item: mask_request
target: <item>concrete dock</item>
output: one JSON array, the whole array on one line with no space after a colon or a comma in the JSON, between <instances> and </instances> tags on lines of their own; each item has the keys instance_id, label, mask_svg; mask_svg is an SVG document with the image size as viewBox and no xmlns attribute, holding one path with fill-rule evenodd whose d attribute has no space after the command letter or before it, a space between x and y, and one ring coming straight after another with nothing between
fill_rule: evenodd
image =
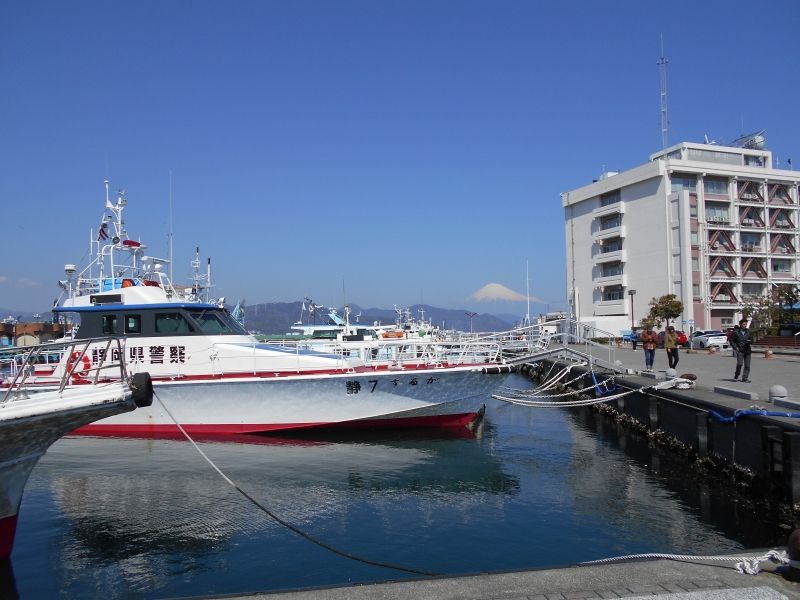
<instances>
[{"instance_id":1,"label":"concrete dock","mask_svg":"<svg viewBox=\"0 0 800 600\"><path fill-rule=\"evenodd\" d=\"M738 574L732 567L732 563L699 564L666 560L650 560L600 565L583 566L407 581L381 583L235 596L230 598L305 600L352 600L375 599L412 600L560 600L638 598L681 600L710 599L715 600L800 598L800 584L788 580L770 565L757 575Z\"/></svg>"},{"instance_id":2,"label":"concrete dock","mask_svg":"<svg viewBox=\"0 0 800 600\"><path fill-rule=\"evenodd\" d=\"M693 373L698 376L697 387L711 390L719 386L756 394L759 402L768 402L770 387L777 384L786 387L790 398L800 403L800 354L775 354L770 358L765 358L762 351L756 351L752 354L750 378L753 383L744 383L733 380L736 362L730 350L712 353L705 350L689 351L685 349L679 349L679 362L676 369L678 374ZM616 350L616 359L621 361L625 367L644 371L644 354L640 344L636 352L626 345ZM666 353L663 349L656 350L655 371L663 376L668 365Z\"/></svg>"}]
</instances>

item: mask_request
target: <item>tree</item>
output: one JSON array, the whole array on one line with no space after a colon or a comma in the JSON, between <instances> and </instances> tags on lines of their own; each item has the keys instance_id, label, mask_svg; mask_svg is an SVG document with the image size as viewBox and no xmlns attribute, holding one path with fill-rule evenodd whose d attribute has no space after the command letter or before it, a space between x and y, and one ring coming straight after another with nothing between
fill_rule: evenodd
<instances>
[{"instance_id":1,"label":"tree","mask_svg":"<svg viewBox=\"0 0 800 600\"><path fill-rule=\"evenodd\" d=\"M660 327L665 319L667 327L671 321L680 316L683 312L683 303L677 299L676 294L668 294L657 298L654 297L649 304L651 308L647 319L654 323L656 327Z\"/></svg>"},{"instance_id":2,"label":"tree","mask_svg":"<svg viewBox=\"0 0 800 600\"><path fill-rule=\"evenodd\" d=\"M800 286L793 283L784 283L774 286L774 295L775 301L780 309L779 317L781 322L792 322L796 310L794 307L800 304Z\"/></svg>"},{"instance_id":3,"label":"tree","mask_svg":"<svg viewBox=\"0 0 800 600\"><path fill-rule=\"evenodd\" d=\"M772 322L778 318L780 314L780 308L775 302L773 298L768 295L749 297L742 301L742 317L751 321L751 329L755 330L763 327L764 328L771 326Z\"/></svg>"}]
</instances>

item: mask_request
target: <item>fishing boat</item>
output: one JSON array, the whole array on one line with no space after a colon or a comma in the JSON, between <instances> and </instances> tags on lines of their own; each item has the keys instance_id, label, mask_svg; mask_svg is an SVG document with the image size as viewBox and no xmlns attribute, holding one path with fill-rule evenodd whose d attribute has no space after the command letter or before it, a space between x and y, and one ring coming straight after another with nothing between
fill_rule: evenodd
<instances>
[{"instance_id":1,"label":"fishing boat","mask_svg":"<svg viewBox=\"0 0 800 600\"><path fill-rule=\"evenodd\" d=\"M17 348L14 356L6 358L0 365L0 476L0 560L8 558L12 550L23 491L31 471L50 446L62 436L92 421L132 410L138 406L147 406L152 400L152 388L145 372L129 379L121 361L111 357L123 355L123 343L119 340L101 339L88 339L80 342L59 343ZM37 368L41 357L55 354L74 358L73 363L83 368L83 358L89 346L102 349L105 359L87 368L79 379L68 372L62 374L56 385L43 389L37 385Z\"/></svg>"},{"instance_id":2,"label":"fishing boat","mask_svg":"<svg viewBox=\"0 0 800 600\"><path fill-rule=\"evenodd\" d=\"M60 282L64 295L53 310L61 319L73 321L76 339L113 334L126 340L125 361L129 373L150 372L159 402L150 408L105 419L80 428L75 432L97 435L166 435L175 433L179 423L188 434L252 434L304 429L347 428L455 427L470 425L478 417L483 402L510 369L483 355L440 353L433 349L424 354L404 352L402 339L382 354L377 352L311 348L258 342L227 310L222 299L210 299L210 266L205 276L198 273L199 258L195 258L195 278L190 286L176 287L163 269L170 261L148 256L143 242L129 238L122 215L128 201L122 192L112 204L106 181L105 211L97 236L91 235L90 262L80 271L72 264L65 266L66 279ZM52 374L56 378L70 372L79 376L102 359L101 349L92 346L87 353L88 364L77 364L66 356Z\"/></svg>"}]
</instances>

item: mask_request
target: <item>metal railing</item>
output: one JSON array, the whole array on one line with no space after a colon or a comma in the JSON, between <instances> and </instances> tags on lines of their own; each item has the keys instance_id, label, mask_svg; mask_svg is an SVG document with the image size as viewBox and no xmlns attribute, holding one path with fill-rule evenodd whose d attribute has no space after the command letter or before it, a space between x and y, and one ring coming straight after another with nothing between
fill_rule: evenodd
<instances>
[{"instance_id":1,"label":"metal railing","mask_svg":"<svg viewBox=\"0 0 800 600\"><path fill-rule=\"evenodd\" d=\"M94 385L113 380L124 381L128 380L124 357L124 339L120 338L101 337L10 348L4 351L3 366L7 368L6 377L0 376L1 406L28 388L42 387L57 388L60 393L69 385ZM52 373L45 375L38 373L36 367L43 364L42 358L58 354L59 358ZM91 355L88 349L93 345Z\"/></svg>"}]
</instances>

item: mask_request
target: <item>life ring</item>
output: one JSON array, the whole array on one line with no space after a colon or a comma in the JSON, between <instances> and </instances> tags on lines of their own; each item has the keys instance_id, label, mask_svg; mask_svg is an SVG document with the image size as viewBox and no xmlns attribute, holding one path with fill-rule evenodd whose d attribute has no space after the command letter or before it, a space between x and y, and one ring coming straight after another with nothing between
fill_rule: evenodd
<instances>
[{"instance_id":1,"label":"life ring","mask_svg":"<svg viewBox=\"0 0 800 600\"><path fill-rule=\"evenodd\" d=\"M91 363L89 357L85 354L74 350L68 360L67 367L67 372L75 381L88 373L91 367ZM78 370L78 362L80 358L81 368Z\"/></svg>"}]
</instances>

